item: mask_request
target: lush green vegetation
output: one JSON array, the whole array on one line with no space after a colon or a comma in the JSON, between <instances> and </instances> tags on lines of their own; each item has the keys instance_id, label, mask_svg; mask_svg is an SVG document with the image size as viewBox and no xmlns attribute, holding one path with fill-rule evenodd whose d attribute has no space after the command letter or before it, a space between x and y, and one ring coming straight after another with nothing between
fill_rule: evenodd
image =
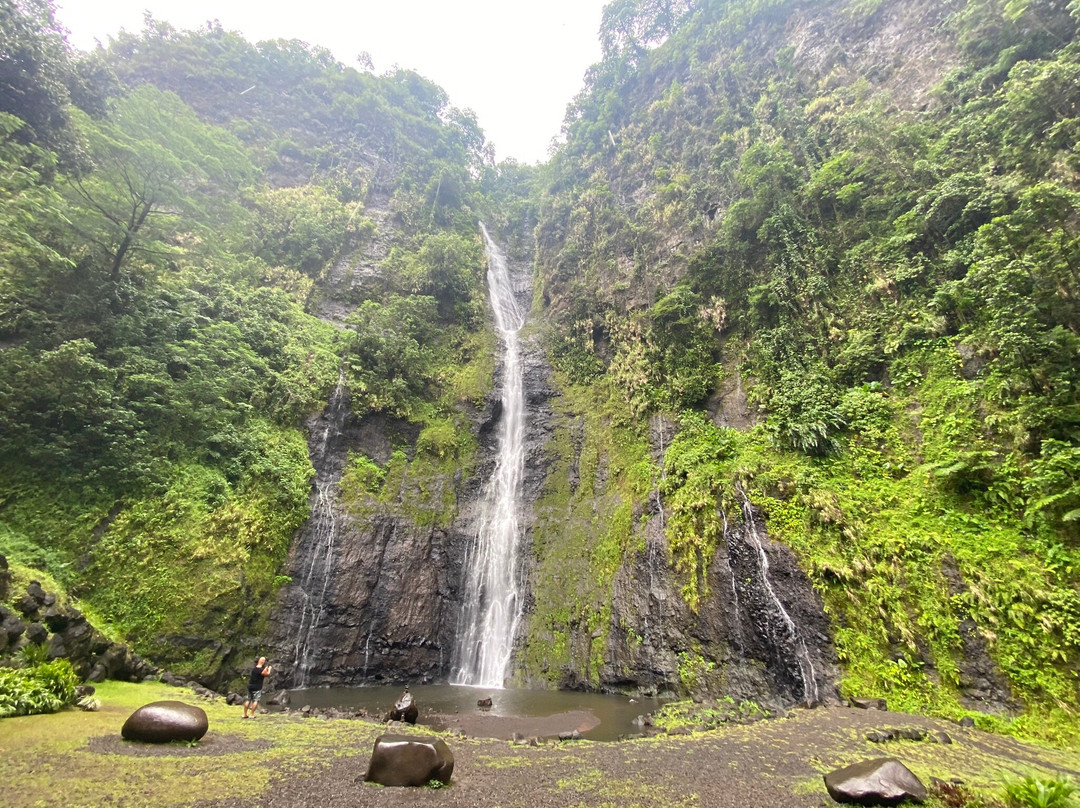
<instances>
[{"instance_id":1,"label":"lush green vegetation","mask_svg":"<svg viewBox=\"0 0 1080 808\"><path fill-rule=\"evenodd\" d=\"M1076 740L1080 541L1080 399L1078 392L1080 261L1078 4L986 0L940 15L928 4L717 0L697 4L613 3L605 16L605 60L593 68L565 123L566 142L544 169L538 228L538 302L547 307L551 356L570 389L614 390L610 420L643 437L657 412L677 415L682 429L652 477L664 498L672 563L682 576L687 604L701 606L703 574L722 536L723 517L740 513L740 490L764 509L771 534L793 548L825 600L844 670L845 693L887 696L896 708L961 715L965 642L959 624L972 620L1025 714L1012 729ZM933 72L900 41L889 65L873 61L854 45L887 19L908 26L905 36L935 50ZM750 431L720 428L718 391L746 390ZM828 54L802 38L809 36L844 43ZM603 531L594 530L585 547L604 545ZM1006 727L1007 720L979 717L987 726Z\"/></svg>"},{"instance_id":2,"label":"lush green vegetation","mask_svg":"<svg viewBox=\"0 0 1080 808\"><path fill-rule=\"evenodd\" d=\"M79 679L68 659L47 660L43 647L32 645L24 649L21 668L0 668L0 718L56 712L74 704Z\"/></svg>"},{"instance_id":3,"label":"lush green vegetation","mask_svg":"<svg viewBox=\"0 0 1080 808\"><path fill-rule=\"evenodd\" d=\"M67 48L47 0L0 3L0 34L18 62L3 61L0 155L0 552L49 573L141 652L182 672L212 674L222 659L191 655L173 641L177 637L257 638L292 537L307 517L311 467L302 420L323 408L338 381L349 387L354 415L382 414L410 424L395 459L377 474L391 479L411 463L410 480L425 479L427 521L448 522L456 506L451 483L458 463L467 465L475 443L461 406L481 399L490 383L489 339L484 335L483 254L476 228L484 185L501 186L503 202L528 172L496 168L472 113L452 108L441 88L405 69L378 76L344 67L323 50L294 40L253 44L217 26L182 32L150 18L141 34L122 33L105 48L83 55ZM344 256L381 255L365 286L334 291L330 271ZM317 314L330 293L344 309L341 323Z\"/></svg>"}]
</instances>

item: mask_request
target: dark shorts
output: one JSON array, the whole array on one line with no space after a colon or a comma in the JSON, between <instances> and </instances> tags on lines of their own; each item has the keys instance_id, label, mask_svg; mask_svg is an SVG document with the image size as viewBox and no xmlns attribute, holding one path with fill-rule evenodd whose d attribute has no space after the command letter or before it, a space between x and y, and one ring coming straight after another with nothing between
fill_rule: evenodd
<instances>
[{"instance_id":1,"label":"dark shorts","mask_svg":"<svg viewBox=\"0 0 1080 808\"><path fill-rule=\"evenodd\" d=\"M248 701L252 703L259 703L261 699L262 695L262 690L249 690L249 696Z\"/></svg>"}]
</instances>

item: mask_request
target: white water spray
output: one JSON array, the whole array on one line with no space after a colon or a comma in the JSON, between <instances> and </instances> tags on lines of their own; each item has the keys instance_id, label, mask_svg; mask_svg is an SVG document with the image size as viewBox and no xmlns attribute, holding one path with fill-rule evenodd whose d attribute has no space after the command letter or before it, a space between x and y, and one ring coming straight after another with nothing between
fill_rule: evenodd
<instances>
[{"instance_id":1,"label":"white water spray","mask_svg":"<svg viewBox=\"0 0 1080 808\"><path fill-rule=\"evenodd\" d=\"M524 461L524 386L518 333L524 322L524 313L515 298L505 257L481 223L487 255L489 295L503 352L502 407L495 469L486 486L479 528L465 561L467 576L461 620L462 637L457 650L451 683L501 689L508 669L522 606L517 564L517 548L520 531L519 516L519 497Z\"/></svg>"}]
</instances>

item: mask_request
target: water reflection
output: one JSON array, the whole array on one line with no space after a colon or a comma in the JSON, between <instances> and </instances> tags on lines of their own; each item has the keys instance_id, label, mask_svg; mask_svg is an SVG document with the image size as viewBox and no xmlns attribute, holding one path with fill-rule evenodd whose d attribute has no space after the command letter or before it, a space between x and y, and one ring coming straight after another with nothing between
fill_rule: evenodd
<instances>
[{"instance_id":1,"label":"water reflection","mask_svg":"<svg viewBox=\"0 0 1080 808\"><path fill-rule=\"evenodd\" d=\"M517 689L494 689L445 685L427 685L410 688L419 709L418 724L440 731L458 728L475 737L512 738L515 733L525 736L554 737L561 733L577 731L584 738L597 741L611 741L645 731L634 721L640 716L657 710L665 701L658 699L632 700L623 696L573 692ZM402 686L369 686L345 688L318 688L291 691L290 704L294 710L308 704L313 708L364 708L374 719L384 718L402 693ZM493 701L491 708L479 708L476 702L489 698Z\"/></svg>"}]
</instances>

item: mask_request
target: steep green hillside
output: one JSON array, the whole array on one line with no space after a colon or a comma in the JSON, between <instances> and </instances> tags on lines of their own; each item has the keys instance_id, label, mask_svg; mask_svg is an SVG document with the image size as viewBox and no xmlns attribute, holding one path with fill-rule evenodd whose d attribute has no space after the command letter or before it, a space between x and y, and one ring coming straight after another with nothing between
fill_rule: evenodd
<instances>
[{"instance_id":1,"label":"steep green hillside","mask_svg":"<svg viewBox=\"0 0 1080 808\"><path fill-rule=\"evenodd\" d=\"M122 34L106 49L80 55L67 49L46 1L0 3L0 30L10 59L1 60L4 104L0 128L0 553L48 571L151 658L185 672L211 674L236 642L257 640L291 540L307 516L311 468L303 419L322 409L339 378L352 390L355 414L380 413L413 424L429 453L473 442L461 406L483 397L491 378L484 327L483 254L476 228L482 183L509 182L494 166L473 114L452 107L440 87L405 69L378 76L344 67L323 50L293 40L254 44L214 26L188 33L151 20L140 35ZM385 255L364 287L348 290L331 318L322 308L334 264L377 241ZM394 447L412 457L412 443Z\"/></svg>"},{"instance_id":2,"label":"steep green hillside","mask_svg":"<svg viewBox=\"0 0 1080 808\"><path fill-rule=\"evenodd\" d=\"M1074 738L1080 649L1080 403L1077 386L1080 351L1080 52L1076 37L1080 6L1049 2L806 2L731 0L665 4L620 0L604 12L605 60L593 68L567 119L564 143L545 170L538 229L536 305L548 312L550 352L566 390L607 401L609 426L585 421L584 445L611 440L613 426L632 436L599 450L613 462L647 434L655 413L676 416L682 428L652 477L666 504L670 562L684 575L684 596L692 606L740 487L764 509L771 534L792 547L826 601L849 694L888 696L890 705L953 714L968 706L1031 710L1026 727L1049 732L1042 716ZM572 638L582 631L541 576L531 632ZM646 499L614 474L599 496L625 489L624 509ZM585 577L603 578L612 561L598 550ZM593 528L585 548L610 546L607 532Z\"/></svg>"}]
</instances>

